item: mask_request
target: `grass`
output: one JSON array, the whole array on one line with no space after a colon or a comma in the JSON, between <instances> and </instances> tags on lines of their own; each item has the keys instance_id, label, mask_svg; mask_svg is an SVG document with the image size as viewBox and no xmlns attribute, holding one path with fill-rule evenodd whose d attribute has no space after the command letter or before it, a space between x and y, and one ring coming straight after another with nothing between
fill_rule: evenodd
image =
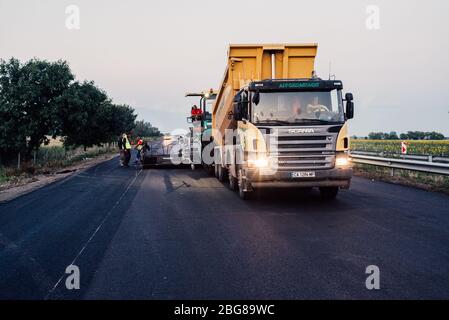
<instances>
[{"instance_id":1,"label":"grass","mask_svg":"<svg viewBox=\"0 0 449 320\"><path fill-rule=\"evenodd\" d=\"M8 183L9 184L17 182L34 176L34 174L43 174L54 173L64 168L88 159L94 158L101 155L114 153L117 152L117 148L110 146L88 148L85 152L84 148L66 149L62 146L54 143L53 145L41 147L36 154L36 161L32 160L21 164L21 169L19 170L15 167L4 167L0 166L0 185Z\"/></svg>"},{"instance_id":2,"label":"grass","mask_svg":"<svg viewBox=\"0 0 449 320\"><path fill-rule=\"evenodd\" d=\"M7 174L5 168L4 169L1 165L0 167L0 184L7 182L9 179Z\"/></svg>"},{"instance_id":3,"label":"grass","mask_svg":"<svg viewBox=\"0 0 449 320\"><path fill-rule=\"evenodd\" d=\"M356 164L354 168L356 175L372 179L398 184L416 187L421 189L449 194L449 177L444 175L427 173L407 170L395 169L393 171L389 168L375 166L364 164Z\"/></svg>"},{"instance_id":4,"label":"grass","mask_svg":"<svg viewBox=\"0 0 449 320\"><path fill-rule=\"evenodd\" d=\"M61 168L66 167L83 160L93 158L104 154L108 154L113 152L117 152L115 147L108 146L100 147L96 146L91 148L88 148L85 152L84 148L66 149L61 146L47 146L39 149L39 151L36 156L36 162L34 166L37 170L48 169Z\"/></svg>"}]
</instances>

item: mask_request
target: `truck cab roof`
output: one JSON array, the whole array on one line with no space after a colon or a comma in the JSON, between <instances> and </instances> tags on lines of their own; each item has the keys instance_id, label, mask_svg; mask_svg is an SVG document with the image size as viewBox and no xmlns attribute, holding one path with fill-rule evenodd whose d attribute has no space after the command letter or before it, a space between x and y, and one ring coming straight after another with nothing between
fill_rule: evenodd
<instances>
[{"instance_id":1,"label":"truck cab roof","mask_svg":"<svg viewBox=\"0 0 449 320\"><path fill-rule=\"evenodd\" d=\"M248 84L248 89L251 91L280 91L317 90L322 90L343 89L343 85L342 81L338 80L323 80L318 78L310 79L270 79L259 81L254 81Z\"/></svg>"}]
</instances>

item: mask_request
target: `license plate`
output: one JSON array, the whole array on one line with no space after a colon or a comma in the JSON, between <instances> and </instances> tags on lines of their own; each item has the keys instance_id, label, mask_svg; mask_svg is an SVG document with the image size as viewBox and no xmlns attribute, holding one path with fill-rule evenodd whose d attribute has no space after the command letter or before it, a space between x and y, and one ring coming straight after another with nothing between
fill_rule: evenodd
<instances>
[{"instance_id":1,"label":"license plate","mask_svg":"<svg viewBox=\"0 0 449 320\"><path fill-rule=\"evenodd\" d=\"M315 176L315 172L310 172L311 171L307 172L292 172L291 175L292 178L314 178Z\"/></svg>"}]
</instances>

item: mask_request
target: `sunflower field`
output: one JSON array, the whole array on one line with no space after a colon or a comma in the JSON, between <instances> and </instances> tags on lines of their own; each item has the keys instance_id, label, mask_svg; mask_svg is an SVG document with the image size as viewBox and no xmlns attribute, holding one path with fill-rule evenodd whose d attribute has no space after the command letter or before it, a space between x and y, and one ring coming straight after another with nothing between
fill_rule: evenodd
<instances>
[{"instance_id":1,"label":"sunflower field","mask_svg":"<svg viewBox=\"0 0 449 320\"><path fill-rule=\"evenodd\" d=\"M350 145L351 151L357 151L372 152L390 154L401 154L401 140L373 140L355 139L351 139ZM407 146L407 154L412 155L428 155L444 157L449 157L449 140L430 141L428 140L410 140L406 141Z\"/></svg>"}]
</instances>

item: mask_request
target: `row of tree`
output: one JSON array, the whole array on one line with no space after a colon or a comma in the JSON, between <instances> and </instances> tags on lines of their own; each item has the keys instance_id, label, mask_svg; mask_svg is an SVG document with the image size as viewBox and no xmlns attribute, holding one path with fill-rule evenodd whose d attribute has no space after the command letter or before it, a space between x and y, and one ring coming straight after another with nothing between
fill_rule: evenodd
<instances>
[{"instance_id":1,"label":"row of tree","mask_svg":"<svg viewBox=\"0 0 449 320\"><path fill-rule=\"evenodd\" d=\"M120 133L132 131L136 125L136 114L134 109L127 105L115 105L105 92L97 87L93 82L77 82L66 61L49 62L44 60L33 59L23 64L18 60L13 58L8 61L0 60L0 161L4 163L9 161L20 153L24 158L28 157L43 144L47 144L50 136L61 136L65 146L70 147L84 146L85 148L117 140Z\"/></svg>"},{"instance_id":2,"label":"row of tree","mask_svg":"<svg viewBox=\"0 0 449 320\"><path fill-rule=\"evenodd\" d=\"M162 134L159 130L158 128L152 126L150 122L145 122L144 120L140 120L135 122L135 126L133 130L133 135L136 137L146 137L161 136Z\"/></svg>"},{"instance_id":3,"label":"row of tree","mask_svg":"<svg viewBox=\"0 0 449 320\"><path fill-rule=\"evenodd\" d=\"M369 133L368 137L364 137L365 139L378 140L444 140L446 139L444 135L440 133L436 132L409 131L406 133L397 134L399 133L393 131L389 133L379 132L373 132Z\"/></svg>"}]
</instances>

